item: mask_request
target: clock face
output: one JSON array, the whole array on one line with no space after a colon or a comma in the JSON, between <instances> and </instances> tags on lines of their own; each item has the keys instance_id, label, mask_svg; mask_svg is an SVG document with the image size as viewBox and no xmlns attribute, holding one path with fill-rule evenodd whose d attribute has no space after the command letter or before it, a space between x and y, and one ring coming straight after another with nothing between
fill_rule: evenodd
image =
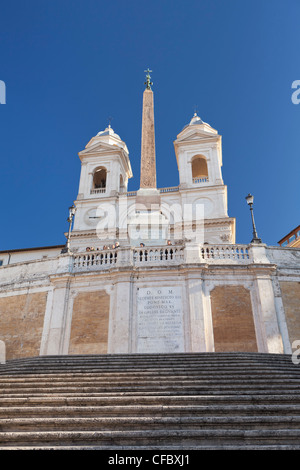
<instances>
[{"instance_id":1,"label":"clock face","mask_svg":"<svg viewBox=\"0 0 300 470\"><path fill-rule=\"evenodd\" d=\"M90 209L85 213L84 218L85 223L90 226L96 226L98 223L104 216L105 215L103 211L100 210L102 209L97 208L94 208Z\"/></svg>"}]
</instances>

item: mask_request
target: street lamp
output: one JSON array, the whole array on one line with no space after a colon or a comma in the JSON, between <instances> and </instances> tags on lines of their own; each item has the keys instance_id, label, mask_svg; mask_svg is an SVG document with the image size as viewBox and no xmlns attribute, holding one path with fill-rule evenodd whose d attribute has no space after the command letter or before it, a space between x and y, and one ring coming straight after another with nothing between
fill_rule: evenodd
<instances>
[{"instance_id":1,"label":"street lamp","mask_svg":"<svg viewBox=\"0 0 300 470\"><path fill-rule=\"evenodd\" d=\"M66 244L65 248L62 249L61 253L70 253L70 244L71 228L73 219L76 211L76 206L75 208L74 204L70 207L69 208L69 216L67 220L69 223L69 227Z\"/></svg>"},{"instance_id":2,"label":"street lamp","mask_svg":"<svg viewBox=\"0 0 300 470\"><path fill-rule=\"evenodd\" d=\"M251 243L262 243L262 240L259 238L258 237L255 224L253 212L253 205L254 197L249 193L247 197L245 198L247 202L247 203L250 207L252 221L253 231L253 238L251 241Z\"/></svg>"}]
</instances>

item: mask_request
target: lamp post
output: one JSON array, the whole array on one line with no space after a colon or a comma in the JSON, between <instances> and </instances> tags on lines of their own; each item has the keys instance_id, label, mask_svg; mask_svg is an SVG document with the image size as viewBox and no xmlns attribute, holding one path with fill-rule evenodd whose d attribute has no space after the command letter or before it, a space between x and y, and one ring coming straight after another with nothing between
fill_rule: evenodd
<instances>
[{"instance_id":1,"label":"lamp post","mask_svg":"<svg viewBox=\"0 0 300 470\"><path fill-rule=\"evenodd\" d=\"M75 208L74 204L70 207L69 208L69 216L67 220L69 223L69 227L66 244L65 248L62 249L61 253L70 253L70 244L71 228L73 219L76 211L76 206Z\"/></svg>"},{"instance_id":2,"label":"lamp post","mask_svg":"<svg viewBox=\"0 0 300 470\"><path fill-rule=\"evenodd\" d=\"M259 238L258 237L255 224L253 212L253 205L254 197L249 193L247 197L245 198L247 202L247 203L250 207L252 221L253 233L253 238L251 241L251 243L262 243L262 240Z\"/></svg>"}]
</instances>

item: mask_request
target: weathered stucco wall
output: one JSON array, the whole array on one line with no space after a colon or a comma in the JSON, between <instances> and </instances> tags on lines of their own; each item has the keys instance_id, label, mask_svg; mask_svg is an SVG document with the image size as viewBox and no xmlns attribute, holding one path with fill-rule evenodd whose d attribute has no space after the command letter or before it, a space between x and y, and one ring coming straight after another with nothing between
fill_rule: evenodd
<instances>
[{"instance_id":1,"label":"weathered stucco wall","mask_svg":"<svg viewBox=\"0 0 300 470\"><path fill-rule=\"evenodd\" d=\"M136 301L135 288L155 286L166 287L175 285L182 288L182 307L185 345L187 351L239 351L282 352L280 337L284 333L286 352L290 352L290 343L300 338L300 250L267 249L262 246L249 248L247 256L241 256L241 249L233 247L230 258L223 256L220 247L216 247L204 257L198 249L199 260L194 258L198 251L179 251L179 257L153 261L149 258L135 259L133 251L121 248L113 253L118 253L117 263L87 262L83 255L61 255L56 258L13 264L0 267L0 340L5 342L8 359L46 354L78 354L125 353L136 351L135 321ZM270 254L278 264L270 265L264 253Z\"/></svg>"},{"instance_id":2,"label":"weathered stucco wall","mask_svg":"<svg viewBox=\"0 0 300 470\"><path fill-rule=\"evenodd\" d=\"M286 281L281 281L280 285L282 296L283 305L285 313L288 331L291 344L296 340L300 340L300 282Z\"/></svg>"},{"instance_id":3,"label":"weathered stucco wall","mask_svg":"<svg viewBox=\"0 0 300 470\"><path fill-rule=\"evenodd\" d=\"M110 296L104 290L90 292L82 292L77 295L74 301L71 328L71 333L69 347L69 354L107 354L109 316Z\"/></svg>"},{"instance_id":4,"label":"weathered stucco wall","mask_svg":"<svg viewBox=\"0 0 300 470\"><path fill-rule=\"evenodd\" d=\"M213 323L214 344L216 352L235 351L240 351L257 352L257 344L251 303L250 292L242 286L217 286L211 292L212 319Z\"/></svg>"},{"instance_id":5,"label":"weathered stucco wall","mask_svg":"<svg viewBox=\"0 0 300 470\"><path fill-rule=\"evenodd\" d=\"M0 297L0 339L5 342L6 348L6 358L8 359L24 357L37 356L40 354L40 346L43 328L45 311L47 296L47 292L39 292L5 297Z\"/></svg>"}]
</instances>

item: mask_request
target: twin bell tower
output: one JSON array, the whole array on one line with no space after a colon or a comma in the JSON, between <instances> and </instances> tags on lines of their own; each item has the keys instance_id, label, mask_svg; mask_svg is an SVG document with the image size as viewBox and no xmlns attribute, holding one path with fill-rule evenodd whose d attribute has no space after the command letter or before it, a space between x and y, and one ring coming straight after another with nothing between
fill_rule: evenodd
<instances>
[{"instance_id":1,"label":"twin bell tower","mask_svg":"<svg viewBox=\"0 0 300 470\"><path fill-rule=\"evenodd\" d=\"M140 179L140 187L138 191L128 191L128 180L133 177L127 146L109 125L105 130L100 132L88 142L85 149L79 153L81 164L81 171L78 196L75 202L76 210L71 246L74 251L82 251L91 246L101 249L107 245L142 246L160 246L183 243L188 244L222 243L235 243L235 219L229 218L227 212L227 189L223 182L221 169L222 165L221 135L196 114L177 136L174 145L179 174L179 186L166 188L157 188L154 111L154 98L150 73L152 70L146 69L145 89L143 94Z\"/></svg>"}]
</instances>

